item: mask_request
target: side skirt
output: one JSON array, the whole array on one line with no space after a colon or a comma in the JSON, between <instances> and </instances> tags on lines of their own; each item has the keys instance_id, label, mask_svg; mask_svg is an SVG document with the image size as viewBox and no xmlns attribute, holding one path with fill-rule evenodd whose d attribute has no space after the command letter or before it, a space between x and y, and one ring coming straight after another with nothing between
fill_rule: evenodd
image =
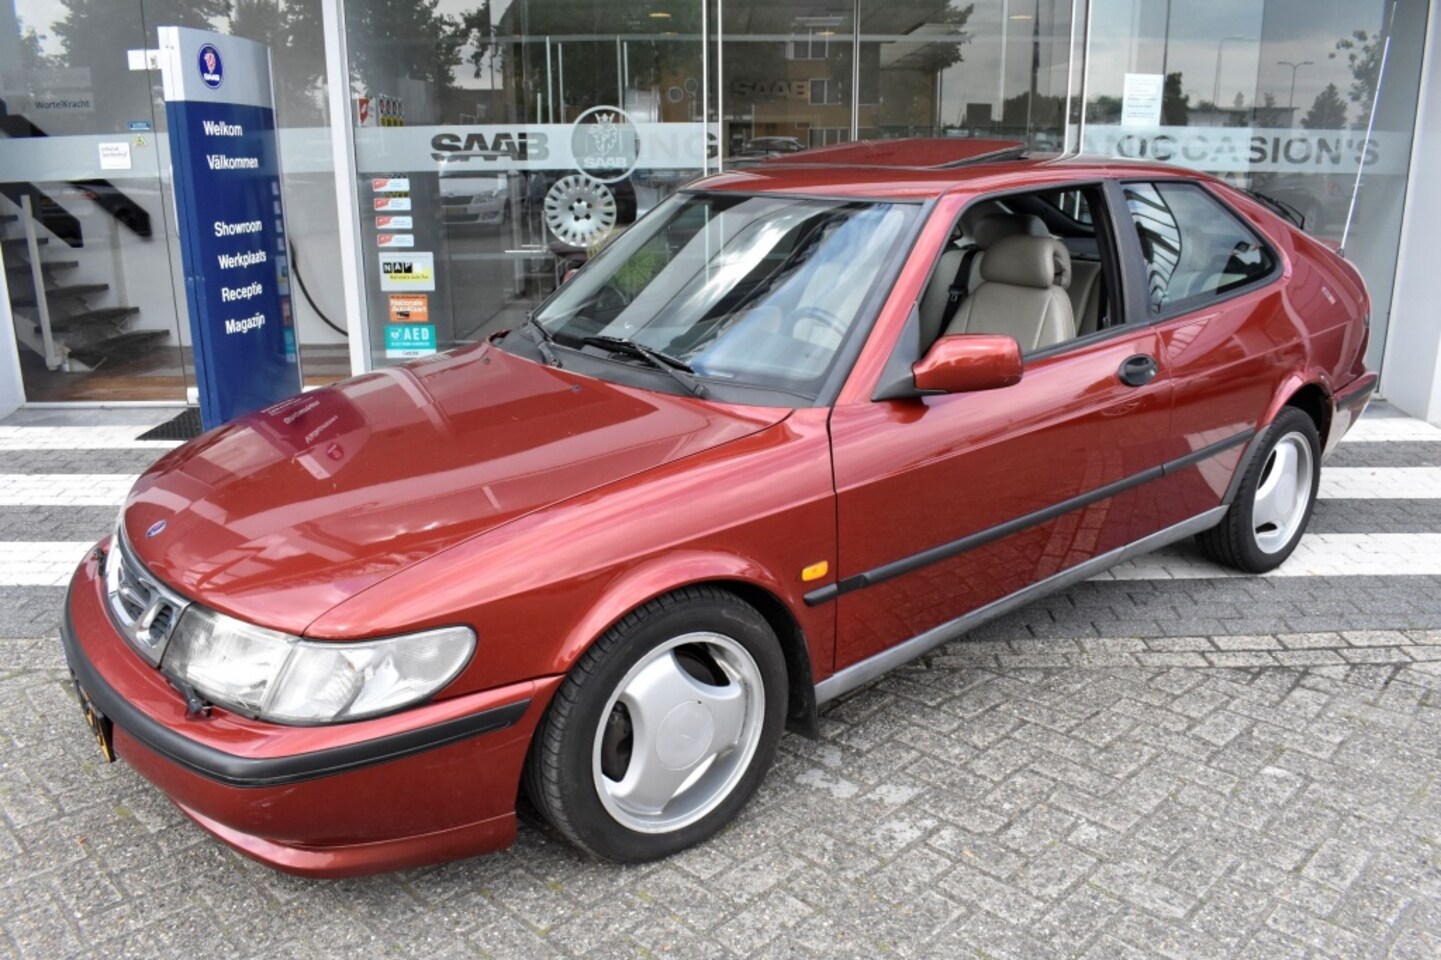
<instances>
[{"instance_id":1,"label":"side skirt","mask_svg":"<svg viewBox=\"0 0 1441 960\"><path fill-rule=\"evenodd\" d=\"M1222 505L1190 519L1067 569L920 634L839 671L815 686L815 701L820 705L875 680L893 669L928 653L954 638L1046 595L1084 580L1118 563L1152 551L1214 527L1226 513L1228 506Z\"/></svg>"}]
</instances>

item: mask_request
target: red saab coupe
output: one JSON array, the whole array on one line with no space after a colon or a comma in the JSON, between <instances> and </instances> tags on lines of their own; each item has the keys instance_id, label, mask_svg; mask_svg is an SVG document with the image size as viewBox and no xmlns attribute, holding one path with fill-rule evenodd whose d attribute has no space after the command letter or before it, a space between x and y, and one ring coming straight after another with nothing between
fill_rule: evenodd
<instances>
[{"instance_id":1,"label":"red saab coupe","mask_svg":"<svg viewBox=\"0 0 1441 960\"><path fill-rule=\"evenodd\" d=\"M88 721L108 758L118 753L215 837L262 862L300 874L339 877L497 850L513 841L521 786L556 829L589 853L626 862L659 858L707 839L738 813L765 775L784 727L814 733L818 707L1000 614L1153 548L1194 535L1215 560L1255 573L1278 566L1298 543L1313 509L1321 461L1361 414L1377 379L1364 368L1369 300L1356 269L1274 212L1285 207L1169 165L1028 158L998 142L920 140L857 144L789 156L694 182L621 234L517 329L485 342L311 392L217 429L163 457L132 489L116 529L78 568L68 594L62 639Z\"/></svg>"}]
</instances>

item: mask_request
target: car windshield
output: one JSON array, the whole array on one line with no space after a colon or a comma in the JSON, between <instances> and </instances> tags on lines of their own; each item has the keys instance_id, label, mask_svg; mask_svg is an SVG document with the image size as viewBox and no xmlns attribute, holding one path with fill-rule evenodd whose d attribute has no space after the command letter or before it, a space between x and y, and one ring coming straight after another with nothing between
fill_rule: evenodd
<instances>
[{"instance_id":1,"label":"car windshield","mask_svg":"<svg viewBox=\"0 0 1441 960\"><path fill-rule=\"evenodd\" d=\"M604 347L586 346L587 337L626 339L684 363L707 388L754 387L814 400L885 265L897 254L919 208L912 204L731 194L676 194L618 237L547 302L535 318L559 346L604 352Z\"/></svg>"}]
</instances>

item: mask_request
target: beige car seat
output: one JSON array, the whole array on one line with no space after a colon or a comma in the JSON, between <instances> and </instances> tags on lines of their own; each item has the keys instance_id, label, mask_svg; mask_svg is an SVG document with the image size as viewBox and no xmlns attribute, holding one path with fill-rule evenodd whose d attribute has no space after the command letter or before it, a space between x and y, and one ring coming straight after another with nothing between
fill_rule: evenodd
<instances>
[{"instance_id":1,"label":"beige car seat","mask_svg":"<svg viewBox=\"0 0 1441 960\"><path fill-rule=\"evenodd\" d=\"M981 281L960 306L955 316L943 331L944 335L987 333L1010 335L1018 341L1023 351L1032 351L1073 338L1077 334L1074 316L1066 288L1071 284L1071 264L1069 254L1063 244L1053 238L1023 235L1003 238L987 251L981 269Z\"/></svg>"}]
</instances>

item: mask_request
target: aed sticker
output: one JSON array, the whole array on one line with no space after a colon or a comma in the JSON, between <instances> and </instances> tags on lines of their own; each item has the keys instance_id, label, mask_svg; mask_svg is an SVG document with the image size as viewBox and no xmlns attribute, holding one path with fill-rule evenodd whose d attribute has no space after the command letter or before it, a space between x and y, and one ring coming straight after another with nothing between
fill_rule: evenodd
<instances>
[{"instance_id":1,"label":"aed sticker","mask_svg":"<svg viewBox=\"0 0 1441 960\"><path fill-rule=\"evenodd\" d=\"M388 359L408 359L426 356L436 353L436 327L431 324L404 324L400 325L386 325L385 330L385 354Z\"/></svg>"},{"instance_id":2,"label":"aed sticker","mask_svg":"<svg viewBox=\"0 0 1441 960\"><path fill-rule=\"evenodd\" d=\"M415 235L407 233L393 234L382 233L377 236L377 245L382 248L410 248L415 246Z\"/></svg>"},{"instance_id":3,"label":"aed sticker","mask_svg":"<svg viewBox=\"0 0 1441 960\"><path fill-rule=\"evenodd\" d=\"M374 210L379 211L408 211L412 210L411 199L407 196L380 196L374 198Z\"/></svg>"},{"instance_id":4,"label":"aed sticker","mask_svg":"<svg viewBox=\"0 0 1441 960\"><path fill-rule=\"evenodd\" d=\"M382 291L406 292L411 291L433 291L435 287L434 255L430 252L403 253L381 252L379 256L380 270L380 283Z\"/></svg>"},{"instance_id":5,"label":"aed sticker","mask_svg":"<svg viewBox=\"0 0 1441 960\"><path fill-rule=\"evenodd\" d=\"M403 216L377 215L375 220L376 229L380 231L405 230L413 230L413 218L407 215Z\"/></svg>"},{"instance_id":6,"label":"aed sticker","mask_svg":"<svg viewBox=\"0 0 1441 960\"><path fill-rule=\"evenodd\" d=\"M372 178L371 183L373 192L380 193L409 193L411 188L409 178Z\"/></svg>"},{"instance_id":7,"label":"aed sticker","mask_svg":"<svg viewBox=\"0 0 1441 960\"><path fill-rule=\"evenodd\" d=\"M389 302L389 318L391 323L423 324L429 322L428 303L428 294L390 294L388 298Z\"/></svg>"}]
</instances>

